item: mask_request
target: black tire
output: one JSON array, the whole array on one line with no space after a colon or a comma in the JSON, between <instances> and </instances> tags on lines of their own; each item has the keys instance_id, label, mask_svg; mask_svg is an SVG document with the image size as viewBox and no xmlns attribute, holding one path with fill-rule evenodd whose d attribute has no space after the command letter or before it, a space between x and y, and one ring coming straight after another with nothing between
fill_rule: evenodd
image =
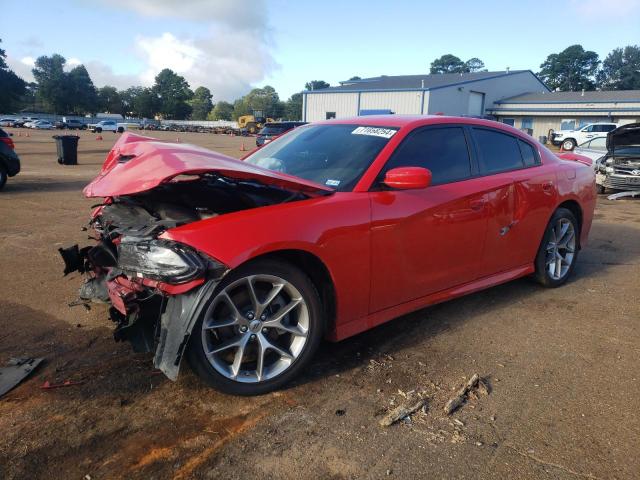
<instances>
[{"instance_id":1,"label":"black tire","mask_svg":"<svg viewBox=\"0 0 640 480\"><path fill-rule=\"evenodd\" d=\"M596 190L598 194L605 194L607 189L603 185L597 184L596 185Z\"/></svg>"},{"instance_id":2,"label":"black tire","mask_svg":"<svg viewBox=\"0 0 640 480\"><path fill-rule=\"evenodd\" d=\"M95 129L95 133L101 133L102 131L102 127L96 127Z\"/></svg>"},{"instance_id":3,"label":"black tire","mask_svg":"<svg viewBox=\"0 0 640 480\"><path fill-rule=\"evenodd\" d=\"M570 139L563 140L561 144L563 150L568 151L573 151L573 150L576 146L576 142L575 140L570 138Z\"/></svg>"},{"instance_id":4,"label":"black tire","mask_svg":"<svg viewBox=\"0 0 640 480\"><path fill-rule=\"evenodd\" d=\"M325 317L318 293L313 283L305 273L288 262L265 259L249 263L228 274L216 289L204 308L203 313L194 326L190 339L187 351L187 359L193 371L209 385L222 392L233 395L251 396L264 394L282 387L301 373L310 362L317 350L324 334ZM242 278L260 274L277 276L293 285L300 293L306 303L309 315L309 325L307 335L307 340L302 350L289 367L281 373L271 379L249 383L244 383L233 380L218 372L211 364L205 354L202 338L202 324L209 308L216 297L224 288Z\"/></svg>"},{"instance_id":5,"label":"black tire","mask_svg":"<svg viewBox=\"0 0 640 480\"><path fill-rule=\"evenodd\" d=\"M572 274L578 257L580 229L575 215L569 210L565 208L558 208L554 213L549 222L546 228L535 259L535 268L534 279L541 285L547 288L555 288L564 284ZM553 227L559 221L565 219L572 223L575 234L575 245L572 260L566 273L559 279L553 278L547 268L547 257L548 253L547 248L553 236Z\"/></svg>"},{"instance_id":6,"label":"black tire","mask_svg":"<svg viewBox=\"0 0 640 480\"><path fill-rule=\"evenodd\" d=\"M8 174L5 167L3 167L5 166L0 164L0 190L2 190L7 182Z\"/></svg>"},{"instance_id":7,"label":"black tire","mask_svg":"<svg viewBox=\"0 0 640 480\"><path fill-rule=\"evenodd\" d=\"M124 131L124 127L121 126L117 128L117 133L123 133Z\"/></svg>"}]
</instances>

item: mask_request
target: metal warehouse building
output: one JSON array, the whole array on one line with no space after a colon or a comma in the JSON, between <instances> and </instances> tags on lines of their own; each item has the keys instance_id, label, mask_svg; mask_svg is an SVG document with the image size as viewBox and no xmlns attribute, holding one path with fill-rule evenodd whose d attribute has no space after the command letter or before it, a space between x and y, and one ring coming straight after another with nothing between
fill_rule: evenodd
<instances>
[{"instance_id":1,"label":"metal warehouse building","mask_svg":"<svg viewBox=\"0 0 640 480\"><path fill-rule=\"evenodd\" d=\"M572 129L579 128L589 123L600 122L613 122L621 124L640 122L640 90L630 90L628 91L597 91L529 93L503 99L497 100L494 106L488 109L488 113L496 116L498 120L519 128L531 128L535 137L548 134L549 130Z\"/></svg>"},{"instance_id":2,"label":"metal warehouse building","mask_svg":"<svg viewBox=\"0 0 640 480\"><path fill-rule=\"evenodd\" d=\"M319 90L303 92L303 120L309 122L335 118L340 118L379 113L412 114L485 115L500 100L531 92L550 92L543 82L529 70L515 71L481 72L461 74L449 74L394 76L384 76L344 82L339 86Z\"/></svg>"}]
</instances>

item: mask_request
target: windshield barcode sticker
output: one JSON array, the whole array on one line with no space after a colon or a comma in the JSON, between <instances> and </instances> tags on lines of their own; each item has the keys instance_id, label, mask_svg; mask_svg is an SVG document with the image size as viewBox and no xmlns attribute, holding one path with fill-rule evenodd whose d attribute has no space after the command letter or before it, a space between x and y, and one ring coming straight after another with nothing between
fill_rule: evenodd
<instances>
[{"instance_id":1,"label":"windshield barcode sticker","mask_svg":"<svg viewBox=\"0 0 640 480\"><path fill-rule=\"evenodd\" d=\"M351 134L360 135L364 135L375 136L389 139L398 131L394 129L381 128L377 127L367 127L361 126L353 130Z\"/></svg>"},{"instance_id":2,"label":"windshield barcode sticker","mask_svg":"<svg viewBox=\"0 0 640 480\"><path fill-rule=\"evenodd\" d=\"M340 180L331 179L327 179L329 180L326 180L325 185L335 187L339 186L340 182L341 184Z\"/></svg>"}]
</instances>

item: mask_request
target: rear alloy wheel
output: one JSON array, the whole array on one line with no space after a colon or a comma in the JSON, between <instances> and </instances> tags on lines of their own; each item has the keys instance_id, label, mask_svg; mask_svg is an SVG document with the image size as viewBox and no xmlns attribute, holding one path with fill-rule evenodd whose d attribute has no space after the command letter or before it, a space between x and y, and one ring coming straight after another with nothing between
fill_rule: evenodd
<instances>
[{"instance_id":1,"label":"rear alloy wheel","mask_svg":"<svg viewBox=\"0 0 640 480\"><path fill-rule=\"evenodd\" d=\"M562 142L562 149L566 151L571 151L575 148L576 144L575 140L573 139L567 139Z\"/></svg>"},{"instance_id":2,"label":"rear alloy wheel","mask_svg":"<svg viewBox=\"0 0 640 480\"><path fill-rule=\"evenodd\" d=\"M204 314L197 322L192 332L188 354L189 361L193 369L206 381L215 388L229 394L252 395L262 394L280 387L297 375L310 360L317 349L323 334L323 316L317 291L309 278L292 264L270 261L258 261L230 273L217 289Z\"/></svg>"},{"instance_id":3,"label":"rear alloy wheel","mask_svg":"<svg viewBox=\"0 0 640 480\"><path fill-rule=\"evenodd\" d=\"M546 287L557 287L566 282L575 265L578 252L578 225L575 217L569 209L559 208L554 214L549 223L535 261L535 277L540 284Z\"/></svg>"}]
</instances>

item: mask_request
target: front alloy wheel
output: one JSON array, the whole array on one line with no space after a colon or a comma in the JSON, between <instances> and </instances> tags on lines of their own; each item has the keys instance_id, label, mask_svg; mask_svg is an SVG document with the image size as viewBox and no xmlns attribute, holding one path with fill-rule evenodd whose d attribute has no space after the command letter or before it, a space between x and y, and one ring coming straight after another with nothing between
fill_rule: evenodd
<instances>
[{"instance_id":1,"label":"front alloy wheel","mask_svg":"<svg viewBox=\"0 0 640 480\"><path fill-rule=\"evenodd\" d=\"M322 335L322 317L318 295L310 279L301 271L289 264L271 261L260 261L231 273L218 287L203 316L193 329L189 352L189 361L198 374L215 387L227 393L250 395L265 393L279 387L293 378L310 359L317 348Z\"/></svg>"}]
</instances>

